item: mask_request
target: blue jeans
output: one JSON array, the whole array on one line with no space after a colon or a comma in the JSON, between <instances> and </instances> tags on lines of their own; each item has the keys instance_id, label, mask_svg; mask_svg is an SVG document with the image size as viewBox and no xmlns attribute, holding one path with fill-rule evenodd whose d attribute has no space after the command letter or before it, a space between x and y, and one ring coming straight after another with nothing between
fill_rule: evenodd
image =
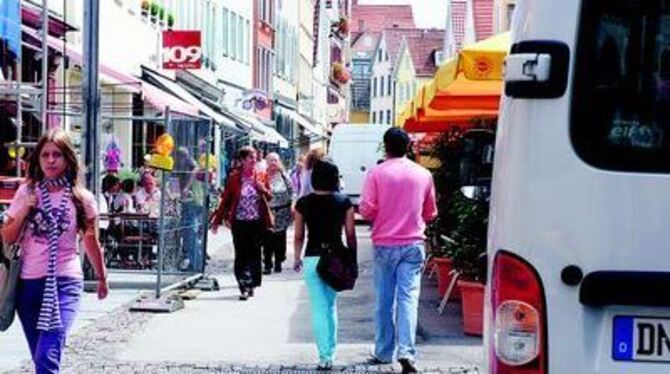
<instances>
[{"instance_id":1,"label":"blue jeans","mask_svg":"<svg viewBox=\"0 0 670 374\"><path fill-rule=\"evenodd\" d=\"M201 230L204 212L204 207L196 202L192 201L183 201L181 207L181 222L183 243L182 254L190 261L189 270L202 271L202 265L204 248L202 248L203 240L203 235Z\"/></svg>"},{"instance_id":2,"label":"blue jeans","mask_svg":"<svg viewBox=\"0 0 670 374\"><path fill-rule=\"evenodd\" d=\"M332 362L334 358L337 340L337 310L336 299L337 293L321 279L316 270L319 259L319 257L305 257L303 262L304 266L304 277L307 287L311 303L313 333L316 340L320 362Z\"/></svg>"},{"instance_id":3,"label":"blue jeans","mask_svg":"<svg viewBox=\"0 0 670 374\"><path fill-rule=\"evenodd\" d=\"M375 321L376 325L375 340L375 357L382 361L391 362L397 352L397 359L407 359L414 361L416 354L415 342L418 317L418 305L420 293L421 274L425 258L423 243L417 243L409 245L393 246L374 246L374 281L376 293Z\"/></svg>"},{"instance_id":4,"label":"blue jeans","mask_svg":"<svg viewBox=\"0 0 670 374\"><path fill-rule=\"evenodd\" d=\"M17 312L24 331L35 367L35 374L59 374L62 353L67 335L79 310L83 281L79 279L64 277L58 277L57 282L58 295L62 328L55 330L44 331L36 330L44 291L45 278L30 280L20 280L18 287L18 292Z\"/></svg>"}]
</instances>

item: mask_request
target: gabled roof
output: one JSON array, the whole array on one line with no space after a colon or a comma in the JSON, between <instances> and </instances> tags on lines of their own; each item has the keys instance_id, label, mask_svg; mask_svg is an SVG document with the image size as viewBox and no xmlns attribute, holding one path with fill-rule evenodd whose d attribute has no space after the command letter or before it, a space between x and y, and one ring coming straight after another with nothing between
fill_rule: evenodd
<instances>
[{"instance_id":1,"label":"gabled roof","mask_svg":"<svg viewBox=\"0 0 670 374\"><path fill-rule=\"evenodd\" d=\"M395 26L401 28L415 28L415 25L411 5L363 5L355 3L352 6L352 14L350 28L353 34L357 34L366 31L377 33L381 33L386 28ZM363 25L363 29L359 28Z\"/></svg>"},{"instance_id":2,"label":"gabled roof","mask_svg":"<svg viewBox=\"0 0 670 374\"><path fill-rule=\"evenodd\" d=\"M368 57L372 55L375 51L377 47L379 39L379 34L371 32L364 32L359 34L352 38L351 47L352 57L356 58L362 54L358 52L364 53Z\"/></svg>"},{"instance_id":3,"label":"gabled roof","mask_svg":"<svg viewBox=\"0 0 670 374\"><path fill-rule=\"evenodd\" d=\"M436 71L438 67L435 62L435 52L443 49L443 38L427 37L408 37L406 41L415 71L417 76L432 76Z\"/></svg>"},{"instance_id":4,"label":"gabled roof","mask_svg":"<svg viewBox=\"0 0 670 374\"><path fill-rule=\"evenodd\" d=\"M409 29L403 28L388 28L382 31L382 38L384 39L391 64L394 66L401 49L403 38L417 38L438 39L443 43L444 34L444 30L436 29L421 29L413 28ZM381 38L379 44L381 44Z\"/></svg>"}]
</instances>

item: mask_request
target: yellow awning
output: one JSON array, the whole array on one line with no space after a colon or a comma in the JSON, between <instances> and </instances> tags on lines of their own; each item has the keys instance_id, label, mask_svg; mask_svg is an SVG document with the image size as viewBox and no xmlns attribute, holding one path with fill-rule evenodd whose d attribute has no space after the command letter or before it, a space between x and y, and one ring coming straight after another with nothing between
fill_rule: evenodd
<instances>
[{"instance_id":1,"label":"yellow awning","mask_svg":"<svg viewBox=\"0 0 670 374\"><path fill-rule=\"evenodd\" d=\"M417 91L413 99L410 99L396 119L399 124L453 121L462 122L469 116L490 116L497 113L502 85L503 65L510 46L510 33L507 32L464 47L459 55L447 61L439 67L433 79L421 86Z\"/></svg>"}]
</instances>

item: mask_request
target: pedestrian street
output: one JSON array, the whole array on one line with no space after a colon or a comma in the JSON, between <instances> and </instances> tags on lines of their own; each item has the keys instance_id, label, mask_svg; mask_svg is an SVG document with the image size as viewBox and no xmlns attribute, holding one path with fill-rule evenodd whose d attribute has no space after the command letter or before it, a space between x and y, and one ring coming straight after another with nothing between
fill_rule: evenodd
<instances>
[{"instance_id":1,"label":"pedestrian street","mask_svg":"<svg viewBox=\"0 0 670 374\"><path fill-rule=\"evenodd\" d=\"M185 309L170 314L130 313L125 306L103 313L71 336L64 357L63 373L305 373L315 371L317 361L310 320L309 300L302 276L292 270L292 242L282 273L265 276L256 296L245 302L240 302L232 271L232 244L228 235L210 236L211 260L206 271L220 280L221 290L217 292L202 292L193 300L186 301ZM481 338L468 337L462 334L459 304L450 303L442 316L437 313L438 299L435 280L424 276L417 338L419 355L416 366L424 373L480 373L483 357ZM334 370L348 372L400 372L400 365L369 366L365 364L374 341L374 292L372 284L371 243L368 226L358 226L360 277L353 292L340 293L338 301L339 324L337 353ZM21 366L1 373L30 373L30 365L25 359ZM97 301L86 294L83 309ZM116 292L132 295L129 291L112 289L111 297ZM27 351L22 337L15 342Z\"/></svg>"}]
</instances>

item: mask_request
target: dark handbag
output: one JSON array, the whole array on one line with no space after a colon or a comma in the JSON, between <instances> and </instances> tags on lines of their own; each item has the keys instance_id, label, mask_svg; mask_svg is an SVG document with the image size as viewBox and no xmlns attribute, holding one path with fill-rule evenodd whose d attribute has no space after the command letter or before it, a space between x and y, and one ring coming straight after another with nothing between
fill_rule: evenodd
<instances>
[{"instance_id":1,"label":"dark handbag","mask_svg":"<svg viewBox=\"0 0 670 374\"><path fill-rule=\"evenodd\" d=\"M334 244L323 244L321 250L321 255L316 268L318 274L323 281L338 292L353 289L358 276L358 271L356 251L346 247L340 243Z\"/></svg>"},{"instance_id":2,"label":"dark handbag","mask_svg":"<svg viewBox=\"0 0 670 374\"><path fill-rule=\"evenodd\" d=\"M15 319L17 296L17 289L21 267L21 249L18 241L6 247L6 249L0 256L4 258L0 262L0 331L7 331Z\"/></svg>"}]
</instances>

